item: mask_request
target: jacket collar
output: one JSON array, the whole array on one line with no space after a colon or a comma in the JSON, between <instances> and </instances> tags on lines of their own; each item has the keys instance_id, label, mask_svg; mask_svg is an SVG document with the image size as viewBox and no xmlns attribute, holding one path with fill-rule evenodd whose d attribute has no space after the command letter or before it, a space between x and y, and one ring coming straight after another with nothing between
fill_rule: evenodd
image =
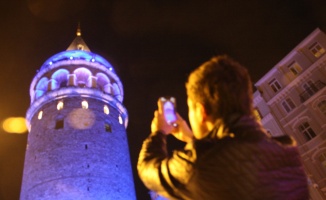
<instances>
[{"instance_id":1,"label":"jacket collar","mask_svg":"<svg viewBox=\"0 0 326 200\"><path fill-rule=\"evenodd\" d=\"M236 115L232 115L226 123L221 119L217 119L213 129L209 132L205 138L216 139L221 139L227 137L233 138L236 137L245 132L251 132L255 130L258 131L262 131L263 129L261 125L253 116L243 115L244 116Z\"/></svg>"}]
</instances>

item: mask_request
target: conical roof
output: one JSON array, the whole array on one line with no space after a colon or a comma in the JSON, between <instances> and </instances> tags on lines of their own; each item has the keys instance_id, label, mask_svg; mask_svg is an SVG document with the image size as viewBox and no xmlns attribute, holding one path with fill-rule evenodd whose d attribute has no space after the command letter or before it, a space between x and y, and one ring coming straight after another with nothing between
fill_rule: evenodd
<instances>
[{"instance_id":1,"label":"conical roof","mask_svg":"<svg viewBox=\"0 0 326 200\"><path fill-rule=\"evenodd\" d=\"M90 50L88 46L86 44L81 36L81 31L80 26L79 24L76 32L76 37L72 42L67 49L68 50L78 50L89 51L90 53Z\"/></svg>"},{"instance_id":2,"label":"conical roof","mask_svg":"<svg viewBox=\"0 0 326 200\"><path fill-rule=\"evenodd\" d=\"M88 61L94 63L99 63L103 66L110 70L111 72L115 73L113 66L104 58L99 55L95 53L91 52L89 48L81 36L81 29L79 23L77 29L76 33L76 37L69 46L66 50L56 54L46 60L46 62L42 65L40 70L49 70L53 68L53 66L52 65L58 62L66 60L81 60Z\"/></svg>"}]
</instances>

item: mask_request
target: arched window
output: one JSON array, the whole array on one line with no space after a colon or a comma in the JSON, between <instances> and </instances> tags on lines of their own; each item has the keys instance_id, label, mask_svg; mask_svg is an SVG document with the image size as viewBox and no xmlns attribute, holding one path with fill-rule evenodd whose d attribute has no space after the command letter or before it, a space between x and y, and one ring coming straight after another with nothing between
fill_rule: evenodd
<instances>
[{"instance_id":1,"label":"arched window","mask_svg":"<svg viewBox=\"0 0 326 200\"><path fill-rule=\"evenodd\" d=\"M58 70L52 74L51 78L55 80L56 82L56 87L63 87L67 86L67 81L69 72L67 71L69 70L64 69L60 69ZM58 88L54 88L52 89L56 89Z\"/></svg>"},{"instance_id":2,"label":"arched window","mask_svg":"<svg viewBox=\"0 0 326 200\"><path fill-rule=\"evenodd\" d=\"M111 86L109 78L103 73L98 73L96 74L97 80L97 84L100 89L101 90L108 94L111 93Z\"/></svg>"},{"instance_id":3,"label":"arched window","mask_svg":"<svg viewBox=\"0 0 326 200\"><path fill-rule=\"evenodd\" d=\"M321 101L318 105L319 110L326 116L326 100L322 100L324 101Z\"/></svg>"},{"instance_id":4,"label":"arched window","mask_svg":"<svg viewBox=\"0 0 326 200\"><path fill-rule=\"evenodd\" d=\"M97 77L93 76L89 76L88 80L87 87L96 88L97 87L97 83L96 85L97 81Z\"/></svg>"},{"instance_id":5,"label":"arched window","mask_svg":"<svg viewBox=\"0 0 326 200\"><path fill-rule=\"evenodd\" d=\"M120 90L117 84L115 83L114 82L112 86L113 94L121 103L123 97L122 96L120 92Z\"/></svg>"},{"instance_id":6,"label":"arched window","mask_svg":"<svg viewBox=\"0 0 326 200\"><path fill-rule=\"evenodd\" d=\"M44 77L40 79L36 86L36 90L41 90L46 91L47 90L48 78L46 77Z\"/></svg>"},{"instance_id":7,"label":"arched window","mask_svg":"<svg viewBox=\"0 0 326 200\"><path fill-rule=\"evenodd\" d=\"M48 83L48 90L54 90L59 88L59 85L55 79L50 79Z\"/></svg>"},{"instance_id":8,"label":"arched window","mask_svg":"<svg viewBox=\"0 0 326 200\"><path fill-rule=\"evenodd\" d=\"M35 97L36 99L43 95L47 90L48 86L48 78L44 77L40 79L36 86L35 95Z\"/></svg>"},{"instance_id":9,"label":"arched window","mask_svg":"<svg viewBox=\"0 0 326 200\"><path fill-rule=\"evenodd\" d=\"M79 68L74 71L74 74L76 74L76 80L77 86L82 87L86 87L88 82L89 77L92 75L90 71L88 69L84 68Z\"/></svg>"}]
</instances>

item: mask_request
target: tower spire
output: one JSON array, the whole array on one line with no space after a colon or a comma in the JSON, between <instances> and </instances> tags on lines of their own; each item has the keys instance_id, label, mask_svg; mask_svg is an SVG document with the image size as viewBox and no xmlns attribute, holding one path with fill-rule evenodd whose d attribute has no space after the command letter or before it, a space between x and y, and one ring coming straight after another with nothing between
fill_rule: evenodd
<instances>
[{"instance_id":1,"label":"tower spire","mask_svg":"<svg viewBox=\"0 0 326 200\"><path fill-rule=\"evenodd\" d=\"M68 50L77 50L90 51L89 47L87 45L84 41L82 37L81 36L81 29L80 22L78 22L78 24L76 32L76 37L73 41L69 46L67 49Z\"/></svg>"},{"instance_id":2,"label":"tower spire","mask_svg":"<svg viewBox=\"0 0 326 200\"><path fill-rule=\"evenodd\" d=\"M76 36L81 36L81 31L80 22L78 22L77 31L76 32Z\"/></svg>"}]
</instances>

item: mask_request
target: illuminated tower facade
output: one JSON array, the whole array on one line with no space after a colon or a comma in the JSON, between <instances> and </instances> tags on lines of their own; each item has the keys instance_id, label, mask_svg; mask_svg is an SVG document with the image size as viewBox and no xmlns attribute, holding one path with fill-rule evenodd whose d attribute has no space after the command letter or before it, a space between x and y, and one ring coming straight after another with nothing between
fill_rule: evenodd
<instances>
[{"instance_id":1,"label":"illuminated tower facade","mask_svg":"<svg viewBox=\"0 0 326 200\"><path fill-rule=\"evenodd\" d=\"M123 200L136 199L130 160L126 130L128 119L127 111L123 105L123 88L120 80L110 63L102 57L90 51L81 36L79 28L76 37L67 50L54 55L45 62L37 73L32 82L30 88L31 104L26 115L29 131L20 199L25 200L37 200L41 199L52 200Z\"/></svg>"}]
</instances>

